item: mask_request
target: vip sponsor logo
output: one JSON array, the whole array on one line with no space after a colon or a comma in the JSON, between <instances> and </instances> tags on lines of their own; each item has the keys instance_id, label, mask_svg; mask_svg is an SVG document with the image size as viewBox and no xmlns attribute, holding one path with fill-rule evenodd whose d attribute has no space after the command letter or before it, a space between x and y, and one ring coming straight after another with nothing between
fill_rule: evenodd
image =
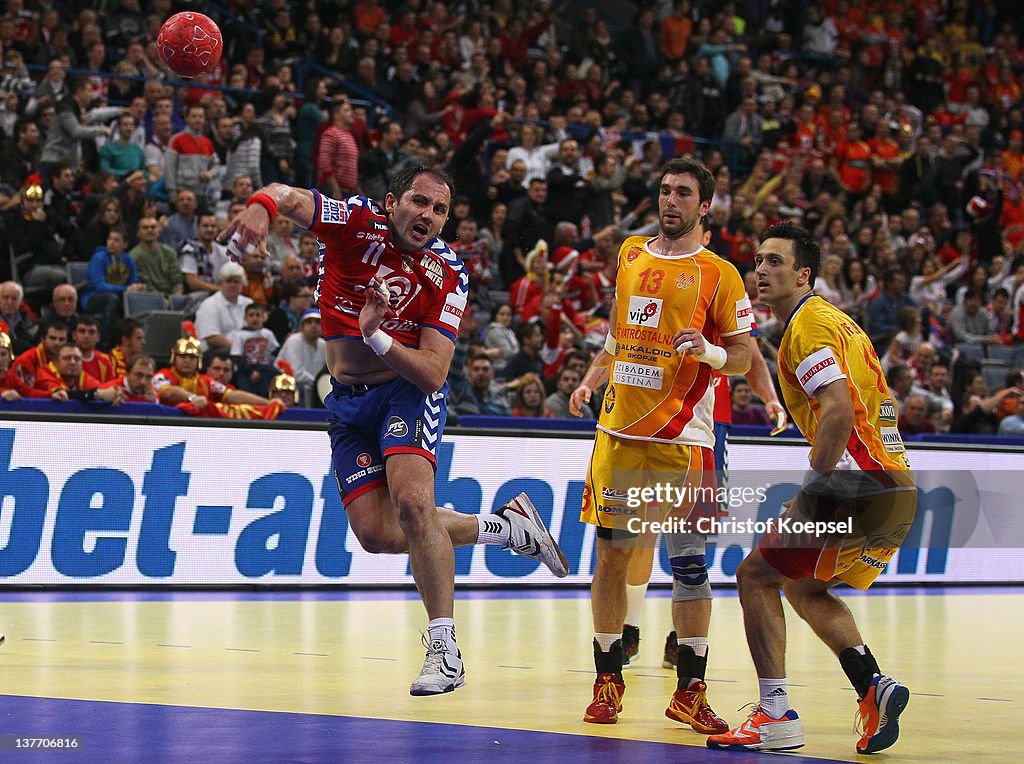
<instances>
[{"instance_id":1,"label":"vip sponsor logo","mask_svg":"<svg viewBox=\"0 0 1024 764\"><path fill-rule=\"evenodd\" d=\"M691 274L681 274L676 278L675 283L676 288L686 290L693 286L696 282L695 276Z\"/></svg>"},{"instance_id":2,"label":"vip sponsor logo","mask_svg":"<svg viewBox=\"0 0 1024 764\"><path fill-rule=\"evenodd\" d=\"M661 367L636 363L616 361L613 372L613 382L620 384L656 390L662 389L664 371Z\"/></svg>"},{"instance_id":3,"label":"vip sponsor logo","mask_svg":"<svg viewBox=\"0 0 1024 764\"><path fill-rule=\"evenodd\" d=\"M803 387L814 375L831 366L835 366L836 362L834 357L830 355L829 356L816 363L800 377L800 383Z\"/></svg>"},{"instance_id":4,"label":"vip sponsor logo","mask_svg":"<svg viewBox=\"0 0 1024 764\"><path fill-rule=\"evenodd\" d=\"M357 456L356 463L359 467L364 468L368 467L372 461L372 457L368 453L364 452Z\"/></svg>"},{"instance_id":5,"label":"vip sponsor logo","mask_svg":"<svg viewBox=\"0 0 1024 764\"><path fill-rule=\"evenodd\" d=\"M321 209L321 223L335 224L346 223L348 216L348 209L344 202L324 197L321 197L322 202Z\"/></svg>"},{"instance_id":6,"label":"vip sponsor logo","mask_svg":"<svg viewBox=\"0 0 1024 764\"><path fill-rule=\"evenodd\" d=\"M661 317L663 300L659 298L653 298L641 296L631 296L629 302L627 323L653 329L659 326Z\"/></svg>"},{"instance_id":7,"label":"vip sponsor logo","mask_svg":"<svg viewBox=\"0 0 1024 764\"><path fill-rule=\"evenodd\" d=\"M887 452L903 452L905 449L898 429L894 427L882 427L880 431L882 441Z\"/></svg>"},{"instance_id":8,"label":"vip sponsor logo","mask_svg":"<svg viewBox=\"0 0 1024 764\"><path fill-rule=\"evenodd\" d=\"M407 423L404 420L397 416L392 416L388 422L386 436L401 438L405 437L409 431Z\"/></svg>"},{"instance_id":9,"label":"vip sponsor logo","mask_svg":"<svg viewBox=\"0 0 1024 764\"><path fill-rule=\"evenodd\" d=\"M625 503L628 498L628 491L625 489L619 489L607 487L603 487L601 492L602 494L602 500L605 502L616 502Z\"/></svg>"},{"instance_id":10,"label":"vip sponsor logo","mask_svg":"<svg viewBox=\"0 0 1024 764\"><path fill-rule=\"evenodd\" d=\"M604 412L610 414L615 405L616 399L616 393L614 385L609 385L604 398Z\"/></svg>"},{"instance_id":11,"label":"vip sponsor logo","mask_svg":"<svg viewBox=\"0 0 1024 764\"><path fill-rule=\"evenodd\" d=\"M881 422L890 423L897 423L897 413L894 403L890 400L886 400L880 405L879 418Z\"/></svg>"},{"instance_id":12,"label":"vip sponsor logo","mask_svg":"<svg viewBox=\"0 0 1024 764\"><path fill-rule=\"evenodd\" d=\"M424 272L425 277L440 289L444 280L444 268L442 264L429 255L424 255L420 261L420 265Z\"/></svg>"},{"instance_id":13,"label":"vip sponsor logo","mask_svg":"<svg viewBox=\"0 0 1024 764\"><path fill-rule=\"evenodd\" d=\"M358 471L346 477L345 481L347 486L348 485L368 475L373 475L384 470L384 464L379 465L372 465Z\"/></svg>"}]
</instances>

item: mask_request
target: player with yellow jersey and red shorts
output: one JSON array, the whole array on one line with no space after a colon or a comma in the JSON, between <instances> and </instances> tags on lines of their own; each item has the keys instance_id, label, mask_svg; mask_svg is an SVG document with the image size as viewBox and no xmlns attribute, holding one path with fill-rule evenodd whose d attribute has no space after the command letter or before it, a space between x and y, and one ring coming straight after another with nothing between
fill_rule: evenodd
<instances>
[{"instance_id":1,"label":"player with yellow jersey and red shorts","mask_svg":"<svg viewBox=\"0 0 1024 764\"><path fill-rule=\"evenodd\" d=\"M569 402L572 413L579 414L581 402L589 402L592 391L607 381L583 501L581 520L597 526L597 557L592 589L596 678L593 699L583 717L587 723L616 723L624 694L622 633L626 612L626 577L631 557L643 543L653 543L659 530L665 537L673 573L673 622L680 638L693 636L695 646L677 666L678 685L665 714L705 734L729 729L707 704L705 678L711 600L704 546L707 537L692 529L701 513L716 514L715 490L712 373L745 374L750 364L749 334L752 310L736 267L704 248L701 220L710 206L715 183L708 169L695 160L677 158L665 163L659 185L659 234L653 238L630 237L621 246L608 339Z\"/></svg>"},{"instance_id":2,"label":"player with yellow jersey and red shorts","mask_svg":"<svg viewBox=\"0 0 1024 764\"><path fill-rule=\"evenodd\" d=\"M875 753L897 742L899 717L909 701L909 690L881 672L848 607L830 590L841 582L866 590L902 544L916 513L917 491L897 425L898 410L868 336L849 316L812 292L821 253L806 231L789 223L769 228L755 258L759 298L786 324L778 359L779 382L792 418L810 444L810 470L799 493L738 568L737 579L747 639L759 681L760 700L746 721L734 730L707 738L709 748L728 750L790 750L804 745L802 722L789 704L785 674L786 627L780 592L835 654L857 693L859 725L858 753Z\"/></svg>"}]
</instances>

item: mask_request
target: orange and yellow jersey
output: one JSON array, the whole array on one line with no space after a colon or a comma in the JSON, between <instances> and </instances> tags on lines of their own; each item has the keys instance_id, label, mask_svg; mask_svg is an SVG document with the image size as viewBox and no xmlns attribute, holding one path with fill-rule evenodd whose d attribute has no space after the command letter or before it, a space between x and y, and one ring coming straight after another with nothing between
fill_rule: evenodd
<instances>
[{"instance_id":1,"label":"orange and yellow jersey","mask_svg":"<svg viewBox=\"0 0 1024 764\"><path fill-rule=\"evenodd\" d=\"M814 396L823 386L841 381L849 388L855 412L855 422L846 450L855 467L869 472L887 488L910 487L914 483L903 442L897 427L898 409L885 380L878 357L868 337L852 318L817 295L809 295L800 302L787 324L778 353L779 382L791 417L812 446L816 439L820 406Z\"/></svg>"},{"instance_id":2,"label":"orange and yellow jersey","mask_svg":"<svg viewBox=\"0 0 1024 764\"><path fill-rule=\"evenodd\" d=\"M690 355L683 357L671 343L676 332L687 327L698 328L707 342L722 345L722 338L750 332L753 311L736 267L707 249L670 257L653 253L645 237L629 237L621 246L616 284L616 352L611 364L610 377L597 427L612 435L630 439L658 441L714 448L713 422L714 396L711 367Z\"/></svg>"}]
</instances>

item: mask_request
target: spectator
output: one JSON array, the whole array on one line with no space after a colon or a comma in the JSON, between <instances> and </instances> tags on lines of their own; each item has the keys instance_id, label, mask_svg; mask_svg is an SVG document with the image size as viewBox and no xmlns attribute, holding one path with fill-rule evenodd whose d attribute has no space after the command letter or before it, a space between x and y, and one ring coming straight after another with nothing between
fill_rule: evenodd
<instances>
[{"instance_id":1,"label":"spectator","mask_svg":"<svg viewBox=\"0 0 1024 764\"><path fill-rule=\"evenodd\" d=\"M1000 423L996 410L1005 398L1009 396L1020 398L1022 394L1021 389L1014 387L1004 388L989 397L984 376L980 371L969 372L959 404L959 408L950 427L950 432L958 434L996 434Z\"/></svg>"},{"instance_id":2,"label":"spectator","mask_svg":"<svg viewBox=\"0 0 1024 764\"><path fill-rule=\"evenodd\" d=\"M279 215L273 221L266 242L266 249L269 256L267 264L271 273L280 273L285 260L291 257L298 257L300 252L293 234L296 227L287 216Z\"/></svg>"},{"instance_id":3,"label":"spectator","mask_svg":"<svg viewBox=\"0 0 1024 764\"><path fill-rule=\"evenodd\" d=\"M88 261L99 248L105 246L110 230L115 227L122 228L121 203L115 195L103 195L96 204L92 216L84 226L76 237L76 252L73 259L79 261ZM84 207L82 215L86 214Z\"/></svg>"},{"instance_id":4,"label":"spectator","mask_svg":"<svg viewBox=\"0 0 1024 764\"><path fill-rule=\"evenodd\" d=\"M485 354L478 354L471 357L462 374L453 373L449 377L450 388L453 394L453 407L460 415L467 414L493 416L507 416L511 413L504 399L504 386L495 383L493 367L490 359Z\"/></svg>"},{"instance_id":5,"label":"spectator","mask_svg":"<svg viewBox=\"0 0 1024 764\"><path fill-rule=\"evenodd\" d=\"M402 126L399 122L384 118L377 125L380 137L376 145L360 154L358 162L358 170L359 184L364 194L374 199L384 199L391 176L401 169L411 159L401 149L403 138Z\"/></svg>"},{"instance_id":6,"label":"spectator","mask_svg":"<svg viewBox=\"0 0 1024 764\"><path fill-rule=\"evenodd\" d=\"M262 250L255 250L243 256L242 265L245 270L246 282L241 294L268 309L274 300L274 289L273 278L267 266L267 254Z\"/></svg>"},{"instance_id":7,"label":"spectator","mask_svg":"<svg viewBox=\"0 0 1024 764\"><path fill-rule=\"evenodd\" d=\"M294 333L285 340L278 354L278 360L290 364L295 379L304 400L307 391L313 388L317 378L325 368L326 343L322 337L320 314L316 308L305 309L302 314L298 332Z\"/></svg>"},{"instance_id":8,"label":"spectator","mask_svg":"<svg viewBox=\"0 0 1024 764\"><path fill-rule=\"evenodd\" d=\"M117 377L127 373L127 368L130 361L142 353L145 346L145 333L143 325L136 319L128 317L122 319L115 324L113 335L115 344L110 354L111 359L114 365L114 373Z\"/></svg>"},{"instance_id":9,"label":"spectator","mask_svg":"<svg viewBox=\"0 0 1024 764\"><path fill-rule=\"evenodd\" d=\"M111 228L105 247L99 247L89 261L88 272L89 283L81 298L86 311L99 316L102 337L108 348L112 343L113 323L123 315L123 296L126 291L146 291L146 284L140 281L134 259L126 252L127 237L121 229Z\"/></svg>"},{"instance_id":10,"label":"spectator","mask_svg":"<svg viewBox=\"0 0 1024 764\"><path fill-rule=\"evenodd\" d=\"M49 397L47 393L37 390L26 384L22 378L11 369L13 357L12 346L9 335L0 330L0 400L7 402L15 402L23 398L40 398Z\"/></svg>"},{"instance_id":11,"label":"spectator","mask_svg":"<svg viewBox=\"0 0 1024 764\"><path fill-rule=\"evenodd\" d=\"M58 104L56 114L49 126L39 165L46 181L52 173L53 167L59 163L66 163L74 169L80 167L82 152L82 141L102 135L109 136L112 130L105 125L88 126L89 123L106 122L124 110L120 107L100 108L85 112L92 98L88 81L76 77L67 82L68 95Z\"/></svg>"},{"instance_id":12,"label":"spectator","mask_svg":"<svg viewBox=\"0 0 1024 764\"><path fill-rule=\"evenodd\" d=\"M210 214L203 214L198 217L195 234L182 244L179 250L181 269L185 287L191 293L203 292L214 293L218 288L216 281L221 267L229 261L226 246L217 241L218 229L216 216Z\"/></svg>"},{"instance_id":13,"label":"spectator","mask_svg":"<svg viewBox=\"0 0 1024 764\"><path fill-rule=\"evenodd\" d=\"M235 363L228 350L222 348L208 350L203 356L203 367L208 375L214 380L221 383L230 391L238 388L233 384L236 371Z\"/></svg>"},{"instance_id":14,"label":"spectator","mask_svg":"<svg viewBox=\"0 0 1024 764\"><path fill-rule=\"evenodd\" d=\"M539 377L543 375L545 364L540 354L545 344L544 326L539 322L524 322L517 328L516 335L519 345L520 351L507 360L504 377L514 379L528 373L536 373Z\"/></svg>"},{"instance_id":15,"label":"spectator","mask_svg":"<svg viewBox=\"0 0 1024 764\"><path fill-rule=\"evenodd\" d=\"M81 352L76 346L65 344L59 348L57 358L55 363L40 370L34 384L35 388L50 394L54 400L62 402L69 400L88 401L99 399L117 406L123 403L125 397L123 391L117 388L103 388L98 380L83 371Z\"/></svg>"},{"instance_id":16,"label":"spectator","mask_svg":"<svg viewBox=\"0 0 1024 764\"><path fill-rule=\"evenodd\" d=\"M502 236L506 243L499 260L499 265L503 284L511 285L528 271L526 256L545 236L548 228L545 212L545 205L548 195L547 181L543 178L535 178L530 180L526 196L514 200L510 202Z\"/></svg>"},{"instance_id":17,"label":"spectator","mask_svg":"<svg viewBox=\"0 0 1024 764\"><path fill-rule=\"evenodd\" d=\"M251 303L245 307L243 327L228 334L231 343L230 354L238 360L238 383L240 388L266 397L269 383L274 373L273 356L280 346L272 332L263 326L267 313L266 308L258 303Z\"/></svg>"},{"instance_id":18,"label":"spectator","mask_svg":"<svg viewBox=\"0 0 1024 764\"><path fill-rule=\"evenodd\" d=\"M924 433L928 434L937 432L934 424L928 417L928 404L923 396L911 393L906 397L901 408L898 423L898 428L902 436L918 435Z\"/></svg>"},{"instance_id":19,"label":"spectator","mask_svg":"<svg viewBox=\"0 0 1024 764\"><path fill-rule=\"evenodd\" d=\"M554 414L547 409L544 386L539 376L531 373L522 376L508 385L515 390L514 404L510 414L515 417L554 418Z\"/></svg>"},{"instance_id":20,"label":"spectator","mask_svg":"<svg viewBox=\"0 0 1024 764\"><path fill-rule=\"evenodd\" d=\"M156 367L154 359L145 355L136 355L132 360L125 374L114 378L101 386L105 388L120 388L126 402L149 403L157 403L157 395L152 385Z\"/></svg>"},{"instance_id":21,"label":"spectator","mask_svg":"<svg viewBox=\"0 0 1024 764\"><path fill-rule=\"evenodd\" d=\"M210 138L205 135L206 115L204 107L198 104L192 104L186 111L186 129L173 135L169 143L165 159L165 182L168 195L173 198L182 190L189 190L194 194L198 204L206 211L213 211L220 196L220 180L225 168L217 162L217 156Z\"/></svg>"},{"instance_id":22,"label":"spectator","mask_svg":"<svg viewBox=\"0 0 1024 764\"><path fill-rule=\"evenodd\" d=\"M253 301L241 295L246 278L245 271L241 265L228 261L221 266L218 276L218 290L200 304L196 314L196 330L201 343L200 351L204 351L209 347L231 349L230 332L243 328L245 308Z\"/></svg>"},{"instance_id":23,"label":"spectator","mask_svg":"<svg viewBox=\"0 0 1024 764\"><path fill-rule=\"evenodd\" d=\"M262 95L264 102L269 101L269 108L257 118L255 123L266 139L266 150L263 154L262 179L264 184L274 182L292 183L295 179L293 166L295 147L295 141L293 137L292 122L296 113L294 105L278 86L272 86L264 91Z\"/></svg>"},{"instance_id":24,"label":"spectator","mask_svg":"<svg viewBox=\"0 0 1024 764\"><path fill-rule=\"evenodd\" d=\"M357 192L359 187L358 178L358 164L359 150L351 129L354 123L354 113L350 100L345 96L339 96L332 102L330 123L321 135L318 149L317 184L321 191L332 198L343 199Z\"/></svg>"},{"instance_id":25,"label":"spectator","mask_svg":"<svg viewBox=\"0 0 1024 764\"><path fill-rule=\"evenodd\" d=\"M584 203L590 184L584 177L581 169L579 145L575 139L568 138L560 142L557 157L546 177L548 191L544 208L548 229L553 229L557 222L566 221L579 225L584 213Z\"/></svg>"},{"instance_id":26,"label":"spectator","mask_svg":"<svg viewBox=\"0 0 1024 764\"><path fill-rule=\"evenodd\" d=\"M198 237L198 219L196 213L198 205L196 194L190 189L180 189L173 197L174 212L168 218L159 236L159 240L177 251L181 250L183 243Z\"/></svg>"},{"instance_id":27,"label":"spectator","mask_svg":"<svg viewBox=\"0 0 1024 764\"><path fill-rule=\"evenodd\" d=\"M140 280L144 282L151 291L158 292L166 296L183 294L183 279L180 261L177 253L174 249L158 240L160 226L156 218L146 217L140 220L138 226L138 243L130 252L131 257L135 260Z\"/></svg>"},{"instance_id":28,"label":"spectator","mask_svg":"<svg viewBox=\"0 0 1024 764\"><path fill-rule=\"evenodd\" d=\"M99 324L92 315L82 315L71 330L73 344L81 351L83 368L86 373L102 384L115 377L115 370L113 361L106 353L100 352L96 348L100 340L100 333Z\"/></svg>"},{"instance_id":29,"label":"spectator","mask_svg":"<svg viewBox=\"0 0 1024 764\"><path fill-rule=\"evenodd\" d=\"M505 372L508 361L519 352L520 348L519 342L512 328L513 312L512 307L506 302L495 307L492 312L491 321L484 333L484 341L493 364L496 377L505 378Z\"/></svg>"},{"instance_id":30,"label":"spectator","mask_svg":"<svg viewBox=\"0 0 1024 764\"><path fill-rule=\"evenodd\" d=\"M556 386L556 391L547 397L546 404L548 411L556 418L571 418L569 407L569 399L575 389L579 386L581 379L580 371L570 368L564 368L558 375ZM589 404L582 403L581 406L583 419L595 419L594 414Z\"/></svg>"},{"instance_id":31,"label":"spectator","mask_svg":"<svg viewBox=\"0 0 1024 764\"><path fill-rule=\"evenodd\" d=\"M892 367L886 375L886 379L891 392L897 403L901 405L909 393L913 385L913 376L908 367L901 364Z\"/></svg>"},{"instance_id":32,"label":"spectator","mask_svg":"<svg viewBox=\"0 0 1024 764\"><path fill-rule=\"evenodd\" d=\"M123 178L133 172L147 170L147 165L143 149L133 142L133 136L136 126L136 121L133 115L127 112L120 115L117 122L117 130L115 140L107 141L99 151L100 168L105 172L109 172L119 179Z\"/></svg>"},{"instance_id":33,"label":"spectator","mask_svg":"<svg viewBox=\"0 0 1024 764\"><path fill-rule=\"evenodd\" d=\"M60 284L54 287L50 303L43 306L41 313L43 319L55 318L63 322L69 327L73 327L78 319L78 293L76 287L70 284ZM0 287L0 294L2 294L2 287ZM0 315L0 321L4 320Z\"/></svg>"},{"instance_id":34,"label":"spectator","mask_svg":"<svg viewBox=\"0 0 1024 764\"><path fill-rule=\"evenodd\" d=\"M0 182L12 189L22 188L27 178L38 170L41 155L40 138L40 131L36 122L22 116L16 123L14 128L15 140L5 144L0 153Z\"/></svg>"},{"instance_id":35,"label":"spectator","mask_svg":"<svg viewBox=\"0 0 1024 764\"><path fill-rule=\"evenodd\" d=\"M1000 336L992 331L991 318L987 312L981 309L984 297L982 291L977 288L972 288L966 293L963 305L956 306L949 315L948 326L952 338L955 343L961 343L973 345L980 347L987 343L1000 344L1002 340Z\"/></svg>"},{"instance_id":36,"label":"spectator","mask_svg":"<svg viewBox=\"0 0 1024 764\"><path fill-rule=\"evenodd\" d=\"M876 350L880 355L885 352L892 338L897 332L899 319L902 309L909 307L918 307L906 293L907 279L905 272L895 269L889 269L883 277L882 290L867 303L867 325L868 333Z\"/></svg>"},{"instance_id":37,"label":"spectator","mask_svg":"<svg viewBox=\"0 0 1024 764\"><path fill-rule=\"evenodd\" d=\"M772 423L763 407L752 403L752 393L750 385L742 378L737 378L731 381L730 393L732 416L732 424L739 425L772 426Z\"/></svg>"},{"instance_id":38,"label":"spectator","mask_svg":"<svg viewBox=\"0 0 1024 764\"><path fill-rule=\"evenodd\" d=\"M1024 396L1017 395L1016 398L1016 409L1015 413L1003 418L1000 423L998 429L998 434L1003 435L1024 436ZM2 361L0 361L0 368L2 368Z\"/></svg>"},{"instance_id":39,"label":"spectator","mask_svg":"<svg viewBox=\"0 0 1024 764\"><path fill-rule=\"evenodd\" d=\"M16 356L26 351L36 343L39 329L32 317L23 307L24 290L17 281L5 281L0 284L0 331L5 331L12 343L12 352Z\"/></svg>"},{"instance_id":40,"label":"spectator","mask_svg":"<svg viewBox=\"0 0 1024 764\"><path fill-rule=\"evenodd\" d=\"M327 118L325 106L328 94L328 80L323 77L307 77L305 84L305 98L296 118L295 133L296 142L295 155L295 164L296 182L299 187L307 188L313 186L315 181L312 161L315 139L321 125ZM372 198L384 199L376 196Z\"/></svg>"}]
</instances>

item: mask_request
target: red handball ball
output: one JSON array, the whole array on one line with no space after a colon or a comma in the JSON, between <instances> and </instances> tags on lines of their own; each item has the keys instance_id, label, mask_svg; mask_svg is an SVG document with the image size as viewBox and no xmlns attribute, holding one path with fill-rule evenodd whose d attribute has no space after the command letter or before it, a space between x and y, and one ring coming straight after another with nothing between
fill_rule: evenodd
<instances>
[{"instance_id":1,"label":"red handball ball","mask_svg":"<svg viewBox=\"0 0 1024 764\"><path fill-rule=\"evenodd\" d=\"M223 50L223 40L221 32L214 21L206 15L195 12L182 12L169 17L160 29L157 39L157 45L160 57L178 76L185 78L193 78L212 71L220 61Z\"/></svg>"}]
</instances>

